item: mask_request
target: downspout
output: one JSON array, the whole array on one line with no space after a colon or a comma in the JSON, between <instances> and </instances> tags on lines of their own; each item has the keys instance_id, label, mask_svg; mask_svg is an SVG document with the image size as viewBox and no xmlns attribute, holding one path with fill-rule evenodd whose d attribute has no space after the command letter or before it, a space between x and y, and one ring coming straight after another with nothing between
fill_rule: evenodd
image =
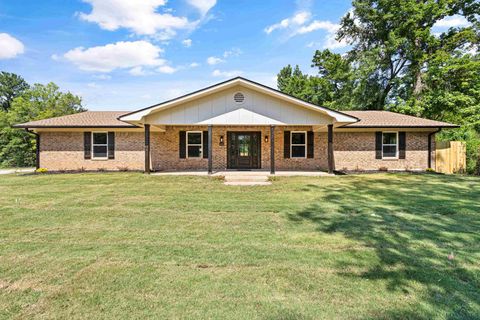
<instances>
[{"instance_id":1,"label":"downspout","mask_svg":"<svg viewBox=\"0 0 480 320\"><path fill-rule=\"evenodd\" d=\"M437 130L428 134L428 168L431 169L432 169L432 136L441 131L442 129L443 128L438 128Z\"/></svg>"},{"instance_id":2,"label":"downspout","mask_svg":"<svg viewBox=\"0 0 480 320\"><path fill-rule=\"evenodd\" d=\"M31 134L34 134L36 139L36 169L39 169L40 167L40 135L37 133L28 129L29 128L25 128L25 131Z\"/></svg>"}]
</instances>

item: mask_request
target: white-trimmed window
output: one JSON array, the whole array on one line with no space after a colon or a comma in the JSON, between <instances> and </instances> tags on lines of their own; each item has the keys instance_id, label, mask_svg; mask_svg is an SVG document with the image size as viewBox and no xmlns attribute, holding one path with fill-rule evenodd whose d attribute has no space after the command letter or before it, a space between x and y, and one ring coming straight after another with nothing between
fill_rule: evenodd
<instances>
[{"instance_id":1,"label":"white-trimmed window","mask_svg":"<svg viewBox=\"0 0 480 320\"><path fill-rule=\"evenodd\" d=\"M382 158L385 159L397 159L398 157L398 132L382 132Z\"/></svg>"},{"instance_id":2,"label":"white-trimmed window","mask_svg":"<svg viewBox=\"0 0 480 320\"><path fill-rule=\"evenodd\" d=\"M92 159L108 159L108 132L92 132Z\"/></svg>"},{"instance_id":3,"label":"white-trimmed window","mask_svg":"<svg viewBox=\"0 0 480 320\"><path fill-rule=\"evenodd\" d=\"M187 131L186 136L186 150L187 158L202 158L203 154L202 150L203 142L203 132L201 131Z\"/></svg>"},{"instance_id":4,"label":"white-trimmed window","mask_svg":"<svg viewBox=\"0 0 480 320\"><path fill-rule=\"evenodd\" d=\"M305 131L292 131L290 136L291 140L290 142L291 148L290 152L291 158L306 158L307 156L307 132Z\"/></svg>"}]
</instances>

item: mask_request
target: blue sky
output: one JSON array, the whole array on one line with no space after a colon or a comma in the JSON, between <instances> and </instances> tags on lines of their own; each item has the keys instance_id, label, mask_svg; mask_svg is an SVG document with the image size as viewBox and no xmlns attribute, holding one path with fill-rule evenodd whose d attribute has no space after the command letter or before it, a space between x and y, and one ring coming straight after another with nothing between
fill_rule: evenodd
<instances>
[{"instance_id":1,"label":"blue sky","mask_svg":"<svg viewBox=\"0 0 480 320\"><path fill-rule=\"evenodd\" d=\"M55 82L63 89L82 96L85 106L91 110L134 110L240 75L275 87L275 77L279 70L287 64L299 64L305 72L310 69L310 63L315 49L329 48L336 52L345 52L347 44L335 42L334 35L341 17L352 7L350 1L307 0L283 1L169 0L42 0L1 0L0 5L0 70L17 73L31 83ZM445 26L464 23L456 21Z\"/></svg>"}]
</instances>

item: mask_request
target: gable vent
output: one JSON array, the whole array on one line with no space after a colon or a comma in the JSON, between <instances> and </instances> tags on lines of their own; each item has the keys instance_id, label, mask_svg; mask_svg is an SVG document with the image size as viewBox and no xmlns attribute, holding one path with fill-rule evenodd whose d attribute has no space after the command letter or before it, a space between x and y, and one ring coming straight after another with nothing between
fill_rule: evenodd
<instances>
[{"instance_id":1,"label":"gable vent","mask_svg":"<svg viewBox=\"0 0 480 320\"><path fill-rule=\"evenodd\" d=\"M240 92L236 92L238 93L235 93L234 97L234 101L238 104L242 104L244 102L245 98L244 94Z\"/></svg>"}]
</instances>

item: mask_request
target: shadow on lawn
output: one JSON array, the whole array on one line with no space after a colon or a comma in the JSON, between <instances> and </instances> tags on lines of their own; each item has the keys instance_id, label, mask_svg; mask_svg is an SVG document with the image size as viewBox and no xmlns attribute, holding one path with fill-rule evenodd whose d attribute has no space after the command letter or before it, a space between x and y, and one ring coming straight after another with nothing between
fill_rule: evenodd
<instances>
[{"instance_id":1,"label":"shadow on lawn","mask_svg":"<svg viewBox=\"0 0 480 320\"><path fill-rule=\"evenodd\" d=\"M348 238L362 242L367 246L374 248L380 262L359 277L373 280L387 280L387 290L397 290L406 295L412 291L416 282L427 288L427 294L421 299L422 305L413 310L391 310L380 318L432 318L443 314L448 319L480 319L480 279L477 268L468 270L465 265L473 266L477 264L480 236L480 181L462 177L416 176L392 176L392 178L365 179L350 177L347 183L332 186L329 190L322 190L324 195L305 209L288 217L293 221L307 220L317 224L319 231L329 233L341 233ZM341 273L348 277L358 277L356 273ZM450 252L456 257L452 260L447 259ZM355 258L362 264L361 255ZM346 267L345 263L340 263L339 268ZM323 188L320 184L316 188Z\"/></svg>"}]
</instances>

